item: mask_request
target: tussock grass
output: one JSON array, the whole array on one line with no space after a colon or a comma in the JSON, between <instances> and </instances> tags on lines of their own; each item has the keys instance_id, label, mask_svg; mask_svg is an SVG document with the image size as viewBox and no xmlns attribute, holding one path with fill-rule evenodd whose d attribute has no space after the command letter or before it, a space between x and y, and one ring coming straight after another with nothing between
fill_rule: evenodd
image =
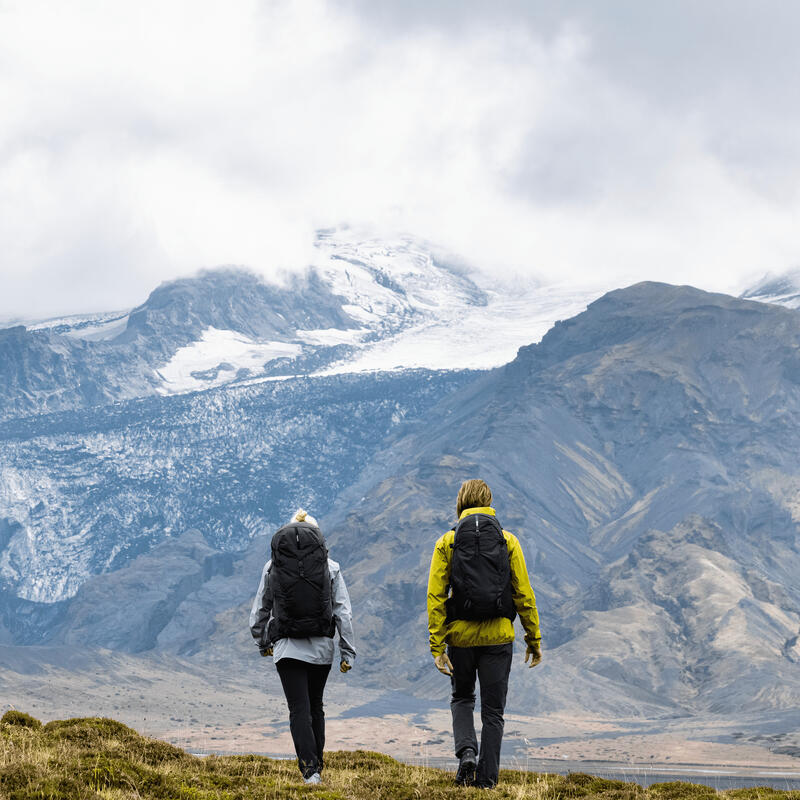
<instances>
[{"instance_id":1,"label":"tussock grass","mask_svg":"<svg viewBox=\"0 0 800 800\"><path fill-rule=\"evenodd\" d=\"M0 797L10 800L130 800L148 798L163 800L293 800L300 797L318 800L450 800L457 798L568 800L575 798L614 800L682 800L686 798L735 798L739 800L800 800L800 792L784 792L767 789L744 789L718 793L708 787L679 782L658 784L646 789L636 784L607 780L579 773L564 776L503 770L499 787L490 792L453 786L453 774L439 769L406 765L380 753L361 751L327 753L323 785L314 787L303 785L294 763L250 755L198 758L164 742L143 737L130 728L109 718L85 718L54 721L44 725L27 714L10 710L0 720Z\"/></svg>"}]
</instances>

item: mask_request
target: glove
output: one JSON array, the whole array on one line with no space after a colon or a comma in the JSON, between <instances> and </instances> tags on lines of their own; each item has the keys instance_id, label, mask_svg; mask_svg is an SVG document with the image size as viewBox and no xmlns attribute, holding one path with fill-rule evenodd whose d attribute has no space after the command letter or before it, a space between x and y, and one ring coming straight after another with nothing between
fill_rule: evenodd
<instances>
[{"instance_id":1,"label":"glove","mask_svg":"<svg viewBox=\"0 0 800 800\"><path fill-rule=\"evenodd\" d=\"M340 672L345 673L352 669L352 664L347 660L343 658L340 663Z\"/></svg>"},{"instance_id":2,"label":"glove","mask_svg":"<svg viewBox=\"0 0 800 800\"><path fill-rule=\"evenodd\" d=\"M269 647L261 650L260 653L262 657L272 656L273 654L273 647L271 646Z\"/></svg>"},{"instance_id":3,"label":"glove","mask_svg":"<svg viewBox=\"0 0 800 800\"><path fill-rule=\"evenodd\" d=\"M536 666L541 662L542 658L541 645L537 643L527 645L525 657L525 663L528 663L529 657L530 659L529 669Z\"/></svg>"},{"instance_id":4,"label":"glove","mask_svg":"<svg viewBox=\"0 0 800 800\"><path fill-rule=\"evenodd\" d=\"M442 652L440 655L434 657L434 664L441 673L448 676L452 676L453 672L453 666L447 654Z\"/></svg>"}]
</instances>

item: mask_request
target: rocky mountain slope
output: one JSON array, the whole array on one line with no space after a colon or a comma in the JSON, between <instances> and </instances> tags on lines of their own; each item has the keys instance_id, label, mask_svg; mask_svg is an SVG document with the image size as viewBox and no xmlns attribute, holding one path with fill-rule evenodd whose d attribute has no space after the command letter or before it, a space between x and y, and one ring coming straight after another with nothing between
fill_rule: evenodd
<instances>
[{"instance_id":1,"label":"rocky mountain slope","mask_svg":"<svg viewBox=\"0 0 800 800\"><path fill-rule=\"evenodd\" d=\"M160 652L230 664L253 655L245 618L267 547L264 535L302 503L317 512L350 585L363 654L358 669L366 685L437 696L443 684L430 665L425 626L425 587L432 542L453 523L455 492L463 478L481 475L492 485L500 519L523 543L540 602L546 659L535 675L514 667L511 707L529 713L561 712L650 717L729 712L754 714L797 706L800 620L800 425L800 316L789 308L649 282L609 293L578 315L554 325L539 344L522 347L511 364L483 373L421 371L320 376L283 382L240 377L233 384L198 393L170 393L168 377L214 384L186 364L227 372L197 351L221 345L209 330L284 343L299 330L274 318L256 331L254 305L239 319L238 299L202 311L192 281L172 287L113 338L162 341L186 327L148 396L93 409L7 419L0 427L1 640L10 643L82 644L138 652ZM343 336L368 322L332 289L320 288L319 317L302 322L337 353L285 357L303 369L337 371ZM419 310L392 314L383 305L374 318L395 320L399 337L424 329L402 321L429 313ZM455 279L474 308L483 310L495 301ZM241 277L232 273L207 278L241 286ZM421 296L392 283L390 297Z\"/></svg>"},{"instance_id":2,"label":"rocky mountain slope","mask_svg":"<svg viewBox=\"0 0 800 800\"><path fill-rule=\"evenodd\" d=\"M514 690L528 709L582 708L608 714L681 714L700 709L779 708L799 701L800 563L800 438L800 317L793 311L682 287L642 284L606 295L574 319L556 325L538 345L522 349L516 360L446 397L411 433L378 456L326 520L352 580L366 650L390 649L397 657L373 665L383 682L422 687L430 678L424 631L425 579L433 541L452 524L455 492L462 478L482 474L494 489L500 519L523 540L538 592L547 655L540 679L530 685L520 674Z\"/></svg>"},{"instance_id":3,"label":"rocky mountain slope","mask_svg":"<svg viewBox=\"0 0 800 800\"><path fill-rule=\"evenodd\" d=\"M302 354L300 345L287 342L299 327L320 328L356 326L341 310L341 303L312 276L307 280L297 279L286 288L270 287L254 276L241 270L218 270L196 278L177 281L157 288L144 304L121 319L89 326L83 318L73 327L62 321L52 326L17 327L0 331L0 393L2 418L98 406L125 399L210 387L222 382L270 373L266 365ZM232 349L235 358L219 347L220 339Z\"/></svg>"},{"instance_id":4,"label":"rocky mountain slope","mask_svg":"<svg viewBox=\"0 0 800 800\"><path fill-rule=\"evenodd\" d=\"M271 530L302 503L324 512L388 436L471 378L469 373L404 372L373 375L346 375L261 383L176 396L144 398L93 409L21 418L0 423L0 591L11 597L49 603L71 596L90 575L117 570L164 539L197 527L214 547L229 551L245 549L253 536Z\"/></svg>"}]
</instances>

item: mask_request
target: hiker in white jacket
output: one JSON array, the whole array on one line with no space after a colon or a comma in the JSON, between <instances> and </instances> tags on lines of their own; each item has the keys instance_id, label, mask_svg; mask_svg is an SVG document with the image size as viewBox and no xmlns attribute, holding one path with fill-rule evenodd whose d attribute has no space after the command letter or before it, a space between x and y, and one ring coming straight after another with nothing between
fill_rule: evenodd
<instances>
[{"instance_id":1,"label":"hiker in white jacket","mask_svg":"<svg viewBox=\"0 0 800 800\"><path fill-rule=\"evenodd\" d=\"M351 604L345 583L338 563L327 557L327 548L316 520L301 509L297 511L290 522L274 535L271 547L273 557L265 564L250 615L250 629L262 656L272 656L281 680L290 715L290 728L301 772L306 783L319 783L321 779L325 733L323 693L335 654L334 631L339 635L340 671L346 674L352 667L355 657Z\"/></svg>"}]
</instances>

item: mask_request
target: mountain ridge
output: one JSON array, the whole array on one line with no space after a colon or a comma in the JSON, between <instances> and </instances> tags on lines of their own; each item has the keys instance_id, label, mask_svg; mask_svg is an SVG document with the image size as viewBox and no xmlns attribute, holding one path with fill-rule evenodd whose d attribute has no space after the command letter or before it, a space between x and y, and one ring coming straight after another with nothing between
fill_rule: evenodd
<instances>
[{"instance_id":1,"label":"mountain ridge","mask_svg":"<svg viewBox=\"0 0 800 800\"><path fill-rule=\"evenodd\" d=\"M607 294L579 314L556 324L538 343L522 346L511 363L487 372L404 372L307 378L128 401L103 408L8 420L0 425L0 449L6 466L0 476L0 501L21 513L4 512L1 532L6 640L122 646L118 629L140 631L124 638L136 652L178 653L218 663L253 652L244 621L266 551L266 535L298 505L312 506L350 585L363 651L396 655L360 661L364 684L425 696L439 686L425 643L425 581L433 542L452 525L456 490L464 478L483 476L494 490L499 518L522 542L540 603L546 658L533 685L518 670L512 671L511 701L535 713L589 713L646 718L718 713L731 707L762 714L799 702L800 591L793 577L800 573L800 393L800 317L793 309L647 281ZM102 521L115 535L77 542L91 563L56 606L45 610L36 591L17 597L32 566L21 525L55 525L47 510L63 503L48 487L56 472L70 478L80 499L70 512L90 523L95 508L111 509ZM149 587L138 616L117 624L118 610L101 598L127 598L130 607L140 586ZM158 546L161 560L175 564L174 584L160 579L149 554ZM60 538L44 539L36 557L59 557ZM203 580L206 556L227 565ZM202 528L203 544L180 536L190 527ZM19 493L36 469L42 480ZM187 546L203 557L181 555Z\"/></svg>"}]
</instances>

